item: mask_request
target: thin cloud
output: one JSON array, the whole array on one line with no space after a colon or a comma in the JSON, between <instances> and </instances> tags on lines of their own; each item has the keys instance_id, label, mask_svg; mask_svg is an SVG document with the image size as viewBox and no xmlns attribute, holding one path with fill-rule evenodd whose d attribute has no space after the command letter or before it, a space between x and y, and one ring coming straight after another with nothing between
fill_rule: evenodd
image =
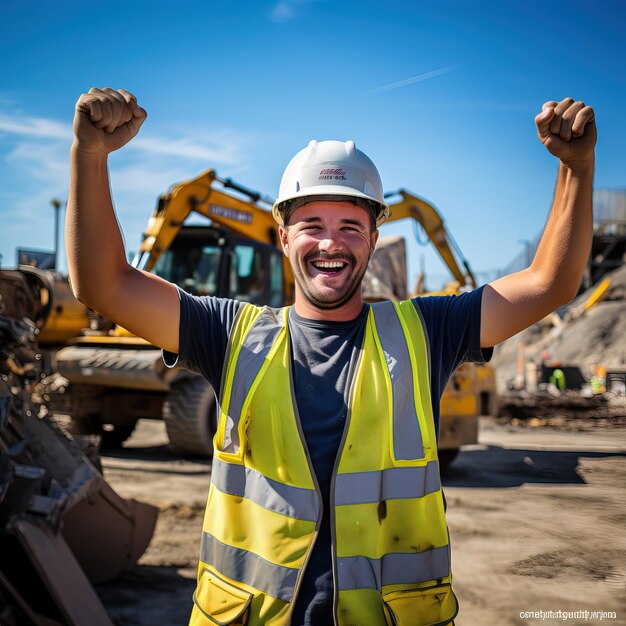
<instances>
[{"instance_id":1,"label":"thin cloud","mask_svg":"<svg viewBox=\"0 0 626 626\"><path fill-rule=\"evenodd\" d=\"M285 22L290 20L294 18L296 14L294 7L292 2L284 1L275 4L272 8L270 12L270 17L273 21L278 22Z\"/></svg>"},{"instance_id":2,"label":"thin cloud","mask_svg":"<svg viewBox=\"0 0 626 626\"><path fill-rule=\"evenodd\" d=\"M137 150L150 154L154 154L206 161L210 163L236 164L241 161L243 152L242 148L247 139L234 132L219 130L208 136L199 138L195 131L193 140L185 136L178 138L169 138L152 134L147 136L140 136L128 144L129 149ZM16 115L0 114L0 131L21 138L57 140L65 142L71 141L73 134L71 125L44 118Z\"/></svg>"},{"instance_id":3,"label":"thin cloud","mask_svg":"<svg viewBox=\"0 0 626 626\"><path fill-rule=\"evenodd\" d=\"M52 185L61 183L62 188L66 187L69 177L69 152L66 142L55 141L45 142L35 139L26 139L18 142L10 152L5 156L6 163L30 180L38 180Z\"/></svg>"},{"instance_id":4,"label":"thin cloud","mask_svg":"<svg viewBox=\"0 0 626 626\"><path fill-rule=\"evenodd\" d=\"M425 81L450 72L454 70L455 66L449 66L413 76L402 80L386 84L365 92L365 95L370 95L377 94L397 89L419 82Z\"/></svg>"},{"instance_id":5,"label":"thin cloud","mask_svg":"<svg viewBox=\"0 0 626 626\"><path fill-rule=\"evenodd\" d=\"M270 8L269 16L272 21L279 23L283 23L291 20L297 17L299 13L299 8L317 1L324 1L322 0L279 0Z\"/></svg>"},{"instance_id":6,"label":"thin cloud","mask_svg":"<svg viewBox=\"0 0 626 626\"><path fill-rule=\"evenodd\" d=\"M51 139L58 139L67 140L72 138L72 130L70 126L56 121L43 118L24 116L15 116L0 114L0 131L21 136L37 137Z\"/></svg>"},{"instance_id":7,"label":"thin cloud","mask_svg":"<svg viewBox=\"0 0 626 626\"><path fill-rule=\"evenodd\" d=\"M236 163L241 157L238 146L230 142L215 142L212 138L208 138L202 143L185 138L174 140L167 140L157 137L138 138L129 143L127 147L150 153L206 161L210 163L216 162L228 164Z\"/></svg>"}]
</instances>

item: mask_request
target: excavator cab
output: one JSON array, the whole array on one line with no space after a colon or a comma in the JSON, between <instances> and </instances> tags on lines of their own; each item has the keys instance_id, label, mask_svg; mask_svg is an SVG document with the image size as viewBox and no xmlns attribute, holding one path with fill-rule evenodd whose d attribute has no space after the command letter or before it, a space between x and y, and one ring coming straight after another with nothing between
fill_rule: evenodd
<instances>
[{"instance_id":1,"label":"excavator cab","mask_svg":"<svg viewBox=\"0 0 626 626\"><path fill-rule=\"evenodd\" d=\"M273 246L256 241L235 236L221 229L210 226L183 226L169 248L160 255L152 271L161 277L176 284L189 293L200 296L216 296L276 307L283 306L285 299L282 254Z\"/></svg>"}]
</instances>

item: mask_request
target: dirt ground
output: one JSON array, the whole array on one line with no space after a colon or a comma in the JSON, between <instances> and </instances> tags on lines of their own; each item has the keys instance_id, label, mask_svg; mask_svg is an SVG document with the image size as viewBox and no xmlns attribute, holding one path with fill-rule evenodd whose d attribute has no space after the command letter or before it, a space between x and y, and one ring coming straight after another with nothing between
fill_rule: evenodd
<instances>
[{"instance_id":1,"label":"dirt ground","mask_svg":"<svg viewBox=\"0 0 626 626\"><path fill-rule=\"evenodd\" d=\"M487 418L481 424L479 445L465 447L444 478L456 590L461 606L456 626L564 624L568 626L599 623L626 624L626 427L619 426L586 432L503 425ZM120 494L156 504L161 511L154 539L134 572L96 588L112 619L120 626L185 625L190 611L203 510L210 477L210 462L184 460L167 449L163 423L142 421L124 450L103 456L104 475ZM520 614L529 611L614 611L618 618L564 617L530 618Z\"/></svg>"}]
</instances>

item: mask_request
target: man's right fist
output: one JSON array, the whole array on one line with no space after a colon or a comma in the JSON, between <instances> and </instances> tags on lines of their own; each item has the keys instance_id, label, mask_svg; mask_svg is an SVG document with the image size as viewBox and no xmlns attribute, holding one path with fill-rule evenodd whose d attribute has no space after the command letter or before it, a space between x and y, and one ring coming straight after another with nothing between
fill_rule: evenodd
<instances>
[{"instance_id":1,"label":"man's right fist","mask_svg":"<svg viewBox=\"0 0 626 626\"><path fill-rule=\"evenodd\" d=\"M73 127L75 137L74 146L82 152L106 155L122 147L136 135L147 116L146 111L138 105L135 96L126 90L115 90L108 88L101 89L91 88L88 93L80 96L76 105Z\"/></svg>"}]
</instances>

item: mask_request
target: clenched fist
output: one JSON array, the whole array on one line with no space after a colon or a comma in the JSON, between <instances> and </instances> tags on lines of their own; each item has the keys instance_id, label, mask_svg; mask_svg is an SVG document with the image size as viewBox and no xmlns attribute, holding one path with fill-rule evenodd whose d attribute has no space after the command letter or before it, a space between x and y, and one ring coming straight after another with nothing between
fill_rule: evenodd
<instances>
[{"instance_id":1,"label":"clenched fist","mask_svg":"<svg viewBox=\"0 0 626 626\"><path fill-rule=\"evenodd\" d=\"M76 105L73 127L75 138L74 146L82 152L105 155L122 147L136 135L147 116L146 111L138 105L134 95L123 89L115 90L108 88L101 89L91 88L88 93L80 96Z\"/></svg>"},{"instance_id":2,"label":"clenched fist","mask_svg":"<svg viewBox=\"0 0 626 626\"><path fill-rule=\"evenodd\" d=\"M536 116L535 121L539 138L550 153L557 157L566 165L570 166L593 159L597 134L596 130L594 110L580 101L575 101L571 98L566 98L560 102L552 101L546 102L542 108L542 113Z\"/></svg>"}]
</instances>

